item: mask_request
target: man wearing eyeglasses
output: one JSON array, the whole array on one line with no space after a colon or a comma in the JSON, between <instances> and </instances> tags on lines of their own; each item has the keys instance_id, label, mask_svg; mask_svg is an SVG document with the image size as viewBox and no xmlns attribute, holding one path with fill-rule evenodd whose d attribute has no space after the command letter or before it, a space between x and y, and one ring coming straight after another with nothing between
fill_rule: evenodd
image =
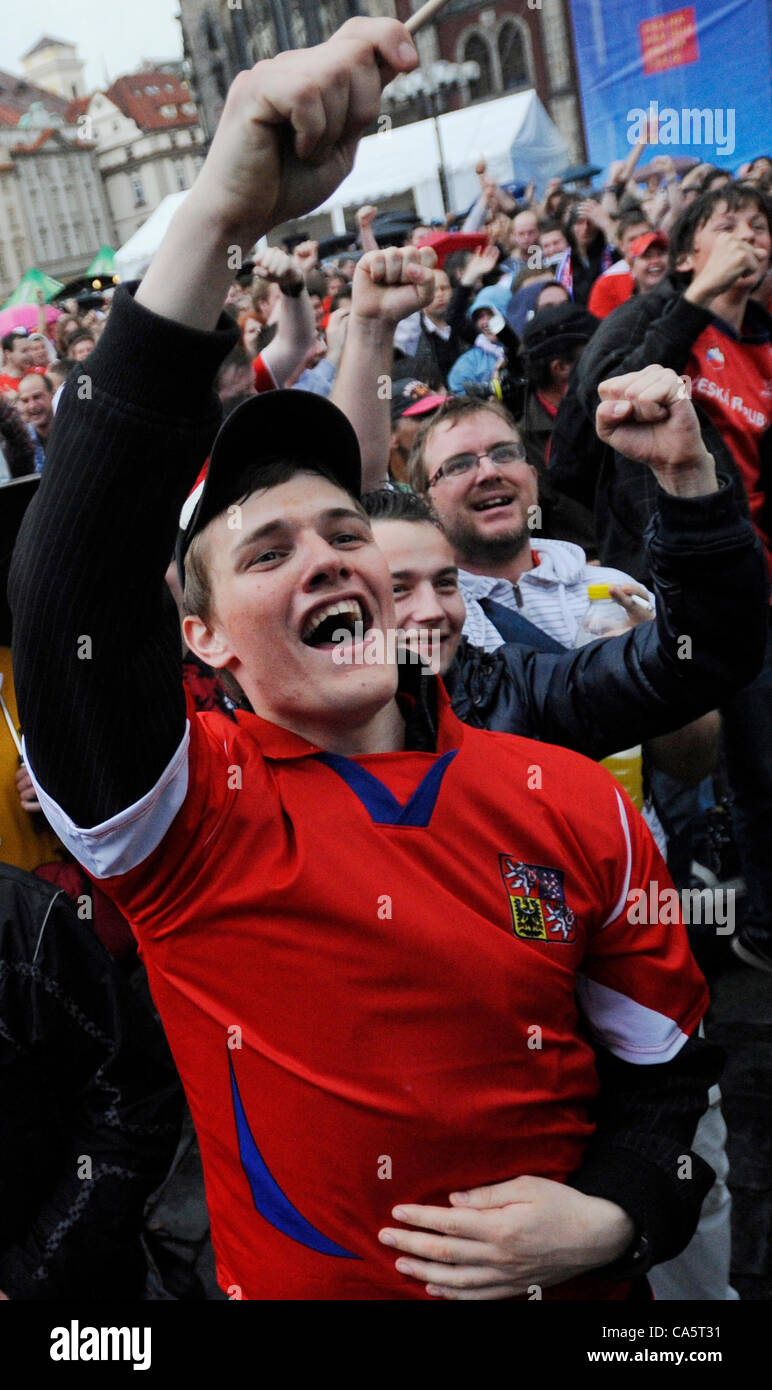
<instances>
[{"instance_id":1,"label":"man wearing eyeglasses","mask_svg":"<svg viewBox=\"0 0 772 1390\"><path fill-rule=\"evenodd\" d=\"M459 583L468 610L464 633L473 644L491 652L509 640L534 640L533 632L524 632L522 618L562 645L574 646L588 606L587 582L627 584L635 581L618 569L590 567L579 545L537 537L541 527L537 471L526 459L526 452L510 413L499 402L460 397L449 399L417 435L407 470L413 488L428 497L456 554L460 568Z\"/></svg>"}]
</instances>

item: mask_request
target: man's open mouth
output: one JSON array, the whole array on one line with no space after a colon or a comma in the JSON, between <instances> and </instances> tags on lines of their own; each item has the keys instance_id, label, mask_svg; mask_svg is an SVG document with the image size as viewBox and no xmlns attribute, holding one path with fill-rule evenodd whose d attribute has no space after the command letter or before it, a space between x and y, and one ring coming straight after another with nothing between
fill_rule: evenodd
<instances>
[{"instance_id":1,"label":"man's open mouth","mask_svg":"<svg viewBox=\"0 0 772 1390\"><path fill-rule=\"evenodd\" d=\"M316 648L336 646L340 641L339 633L347 632L354 640L370 627L371 616L358 599L342 599L332 601L317 609L308 617L300 637L304 644ZM337 636L338 642L332 641Z\"/></svg>"},{"instance_id":2,"label":"man's open mouth","mask_svg":"<svg viewBox=\"0 0 772 1390\"><path fill-rule=\"evenodd\" d=\"M478 502L472 504L472 509L478 512L487 511L497 508L507 506L514 500L514 496L496 496L494 497L485 498Z\"/></svg>"}]
</instances>

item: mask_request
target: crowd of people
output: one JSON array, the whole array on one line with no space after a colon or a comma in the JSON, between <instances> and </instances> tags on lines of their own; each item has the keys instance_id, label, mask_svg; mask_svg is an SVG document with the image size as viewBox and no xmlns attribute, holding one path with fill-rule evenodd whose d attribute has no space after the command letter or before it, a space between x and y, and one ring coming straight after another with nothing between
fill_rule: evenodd
<instances>
[{"instance_id":1,"label":"crowd of people","mask_svg":"<svg viewBox=\"0 0 772 1390\"><path fill-rule=\"evenodd\" d=\"M260 64L234 86L205 166L140 286L122 286L99 306L68 301L55 323L6 333L0 389L0 518L3 522L2 765L0 1072L20 1119L0 1158L0 1292L9 1299L201 1297L161 1274L144 1207L173 1169L186 1102L200 1146L220 1289L231 1299L505 1298L730 1300L730 1208L717 1048L703 1036L707 974L730 948L745 966L772 975L772 635L768 587L772 567L772 156L734 171L657 156L640 170L643 143L607 171L602 187L500 185L479 161L479 197L437 226L360 207L350 237L269 244L275 227L314 208L342 178L389 76L416 66L413 44L398 21L353 20L314 53L314 105L303 51ZM235 275L234 242L250 253Z\"/></svg>"}]
</instances>

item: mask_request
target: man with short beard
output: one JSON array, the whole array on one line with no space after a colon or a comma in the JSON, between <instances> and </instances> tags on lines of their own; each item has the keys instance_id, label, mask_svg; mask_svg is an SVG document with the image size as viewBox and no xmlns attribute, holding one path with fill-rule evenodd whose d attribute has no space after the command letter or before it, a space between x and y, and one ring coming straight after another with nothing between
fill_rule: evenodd
<instances>
[{"instance_id":1,"label":"man with short beard","mask_svg":"<svg viewBox=\"0 0 772 1390\"><path fill-rule=\"evenodd\" d=\"M584 552L574 543L532 537L541 528L537 471L530 463L511 414L497 402L461 397L449 399L418 434L409 462L408 475L415 490L429 497L460 564L459 583L468 610L464 632L473 644L494 652L505 640L513 640L521 617L567 647L575 644L588 605L587 582L627 584L632 578L618 569L589 567Z\"/></svg>"}]
</instances>

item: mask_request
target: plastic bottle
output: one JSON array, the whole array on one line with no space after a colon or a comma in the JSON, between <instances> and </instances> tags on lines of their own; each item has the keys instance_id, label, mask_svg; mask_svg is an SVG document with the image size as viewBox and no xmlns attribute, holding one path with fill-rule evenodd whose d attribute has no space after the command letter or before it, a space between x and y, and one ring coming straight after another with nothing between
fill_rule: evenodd
<instances>
[{"instance_id":1,"label":"plastic bottle","mask_svg":"<svg viewBox=\"0 0 772 1390\"><path fill-rule=\"evenodd\" d=\"M614 600L610 597L610 585L602 583L591 583L587 588L589 604L585 617L580 627L575 645L580 646L598 638L620 632L630 626L626 611Z\"/></svg>"},{"instance_id":2,"label":"plastic bottle","mask_svg":"<svg viewBox=\"0 0 772 1390\"><path fill-rule=\"evenodd\" d=\"M624 609L611 598L608 584L596 583L588 585L589 607L577 635L575 645L580 646L602 637L618 633L631 625ZM602 764L623 787L639 811L644 805L642 766L642 748L640 744L613 754L602 760Z\"/></svg>"}]
</instances>

